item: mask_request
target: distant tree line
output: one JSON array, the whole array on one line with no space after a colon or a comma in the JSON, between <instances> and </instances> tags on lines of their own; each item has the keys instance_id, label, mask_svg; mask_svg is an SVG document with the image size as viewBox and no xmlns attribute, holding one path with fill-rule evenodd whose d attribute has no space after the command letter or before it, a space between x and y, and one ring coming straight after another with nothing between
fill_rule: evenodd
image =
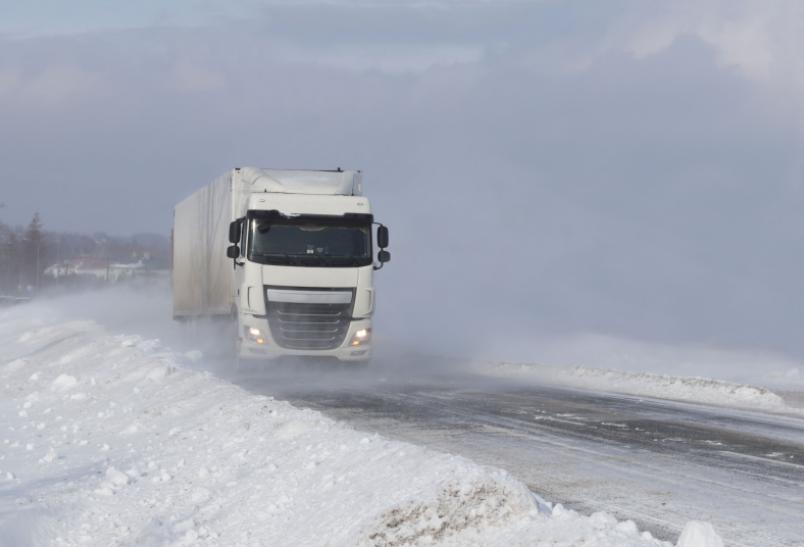
<instances>
[{"instance_id":1,"label":"distant tree line","mask_svg":"<svg viewBox=\"0 0 804 547\"><path fill-rule=\"evenodd\" d=\"M26 228L12 228L0 222L0 286L3 290L17 292L30 285L39 286L41 279L41 274L45 267L46 256L45 239L39 214L36 213Z\"/></svg>"},{"instance_id":2,"label":"distant tree line","mask_svg":"<svg viewBox=\"0 0 804 547\"><path fill-rule=\"evenodd\" d=\"M169 264L169 241L167 237L151 234L118 237L100 233L90 235L50 231L45 230L40 215L36 212L26 227L12 227L0 221L0 294L20 294L31 293L51 282L42 275L49 266L82 257L90 257L118 263L143 262L149 267L155 269L167 268Z\"/></svg>"}]
</instances>

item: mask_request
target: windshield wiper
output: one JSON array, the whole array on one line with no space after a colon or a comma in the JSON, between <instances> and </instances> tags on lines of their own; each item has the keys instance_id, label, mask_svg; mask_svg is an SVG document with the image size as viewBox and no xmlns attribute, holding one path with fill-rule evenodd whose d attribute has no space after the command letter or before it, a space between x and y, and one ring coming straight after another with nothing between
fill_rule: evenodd
<instances>
[{"instance_id":1,"label":"windshield wiper","mask_svg":"<svg viewBox=\"0 0 804 547\"><path fill-rule=\"evenodd\" d=\"M291 255L287 253L252 253L252 257L266 260L271 261L269 263L273 263L276 261L283 261L290 264L294 264L298 262L296 261L295 255Z\"/></svg>"},{"instance_id":2,"label":"windshield wiper","mask_svg":"<svg viewBox=\"0 0 804 547\"><path fill-rule=\"evenodd\" d=\"M362 261L366 257L321 255L297 254L293 254L277 252L278 253L252 253L252 257L268 261L267 263L281 263L291 265L314 265L319 264L323 266L360 266Z\"/></svg>"}]
</instances>

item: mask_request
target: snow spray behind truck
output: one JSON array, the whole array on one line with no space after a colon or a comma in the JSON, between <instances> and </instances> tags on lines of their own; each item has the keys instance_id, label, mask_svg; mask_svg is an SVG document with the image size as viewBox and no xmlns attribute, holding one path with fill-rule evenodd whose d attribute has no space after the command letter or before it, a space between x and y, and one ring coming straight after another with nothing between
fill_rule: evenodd
<instances>
[{"instance_id":1,"label":"snow spray behind truck","mask_svg":"<svg viewBox=\"0 0 804 547\"><path fill-rule=\"evenodd\" d=\"M362 174L358 171L279 170L246 167L234 169L180 202L174 210L172 283L174 319L186 319L227 315L237 319L236 353L242 358L272 358L286 355L329 356L345 361L366 361L370 358L375 293L372 273L389 260L387 227L374 222L369 200L362 195ZM374 245L379 248L375 262ZM377 225L375 242L373 226Z\"/></svg>"}]
</instances>

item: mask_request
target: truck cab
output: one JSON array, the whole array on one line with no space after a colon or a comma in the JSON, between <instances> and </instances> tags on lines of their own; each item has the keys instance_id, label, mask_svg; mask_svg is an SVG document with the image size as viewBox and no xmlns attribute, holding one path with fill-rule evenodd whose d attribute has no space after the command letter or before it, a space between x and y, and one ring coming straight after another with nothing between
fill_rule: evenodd
<instances>
[{"instance_id":1,"label":"truck cab","mask_svg":"<svg viewBox=\"0 0 804 547\"><path fill-rule=\"evenodd\" d=\"M214 317L235 317L237 332L235 343L239 357L261 359L285 356L329 356L345 361L368 361L372 352L372 317L375 307L374 272L390 259L387 228L374 220L369 200L363 194L362 174L358 171L330 170L286 170L245 167L232 169L178 203L174 211L172 279L174 319L182 321Z\"/></svg>"},{"instance_id":2,"label":"truck cab","mask_svg":"<svg viewBox=\"0 0 804 547\"><path fill-rule=\"evenodd\" d=\"M289 355L304 356L331 356L343 361L366 361L371 357L372 337L372 316L375 308L374 271L391 257L384 248L388 243L388 230L380 224L376 230L369 199L360 195L305 194L271 191L267 188L260 192L251 187L240 216L230 223L227 256L231 259L234 272L234 302L238 325L237 351L240 358L271 358ZM383 249L375 255L376 247Z\"/></svg>"}]
</instances>

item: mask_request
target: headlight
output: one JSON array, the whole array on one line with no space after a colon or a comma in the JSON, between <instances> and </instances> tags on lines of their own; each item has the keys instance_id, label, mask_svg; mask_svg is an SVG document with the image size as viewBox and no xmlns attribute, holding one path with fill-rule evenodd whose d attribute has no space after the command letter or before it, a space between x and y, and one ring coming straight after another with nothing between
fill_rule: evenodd
<instances>
[{"instance_id":1,"label":"headlight","mask_svg":"<svg viewBox=\"0 0 804 547\"><path fill-rule=\"evenodd\" d=\"M265 340L261 330L255 327L244 327L246 338L259 344L264 344Z\"/></svg>"},{"instance_id":2,"label":"headlight","mask_svg":"<svg viewBox=\"0 0 804 547\"><path fill-rule=\"evenodd\" d=\"M366 344L370 341L371 335L371 329L367 328L362 328L355 332L350 343L351 346L358 346Z\"/></svg>"}]
</instances>

